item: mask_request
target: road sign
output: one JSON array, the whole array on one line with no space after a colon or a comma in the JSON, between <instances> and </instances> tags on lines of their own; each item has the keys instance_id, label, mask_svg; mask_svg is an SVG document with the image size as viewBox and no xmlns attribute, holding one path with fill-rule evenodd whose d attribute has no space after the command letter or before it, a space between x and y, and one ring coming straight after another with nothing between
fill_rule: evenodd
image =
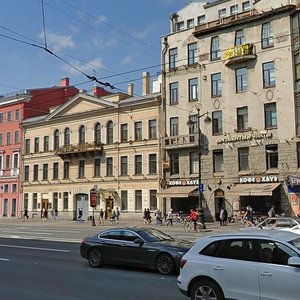
<instances>
[{"instance_id":1,"label":"road sign","mask_svg":"<svg viewBox=\"0 0 300 300\"><path fill-rule=\"evenodd\" d=\"M204 186L201 182L198 186L198 191L203 192L204 190Z\"/></svg>"}]
</instances>

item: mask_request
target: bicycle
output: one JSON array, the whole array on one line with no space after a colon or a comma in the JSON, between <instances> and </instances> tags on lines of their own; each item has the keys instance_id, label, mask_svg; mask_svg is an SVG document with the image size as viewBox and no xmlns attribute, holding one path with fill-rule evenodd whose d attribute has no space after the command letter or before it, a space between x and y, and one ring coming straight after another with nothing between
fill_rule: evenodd
<instances>
[{"instance_id":1,"label":"bicycle","mask_svg":"<svg viewBox=\"0 0 300 300\"><path fill-rule=\"evenodd\" d=\"M198 221L196 223L196 230L194 227L194 222L190 220L186 220L186 222L184 224L184 230L185 232L189 232L193 230L199 232L201 232L204 228L202 223Z\"/></svg>"}]
</instances>

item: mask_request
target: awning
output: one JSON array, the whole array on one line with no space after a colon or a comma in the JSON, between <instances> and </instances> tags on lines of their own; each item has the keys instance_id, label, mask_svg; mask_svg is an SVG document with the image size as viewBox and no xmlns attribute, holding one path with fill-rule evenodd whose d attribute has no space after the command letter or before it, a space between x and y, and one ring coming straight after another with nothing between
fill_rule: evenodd
<instances>
[{"instance_id":1,"label":"awning","mask_svg":"<svg viewBox=\"0 0 300 300\"><path fill-rule=\"evenodd\" d=\"M158 193L157 196L161 197L176 198L182 198L192 196L194 198L197 193L198 187L192 186L175 186L168 188Z\"/></svg>"},{"instance_id":2,"label":"awning","mask_svg":"<svg viewBox=\"0 0 300 300\"><path fill-rule=\"evenodd\" d=\"M228 193L243 196L272 196L272 192L279 186L282 184L281 183L262 183L258 184L238 184L231 189Z\"/></svg>"}]
</instances>

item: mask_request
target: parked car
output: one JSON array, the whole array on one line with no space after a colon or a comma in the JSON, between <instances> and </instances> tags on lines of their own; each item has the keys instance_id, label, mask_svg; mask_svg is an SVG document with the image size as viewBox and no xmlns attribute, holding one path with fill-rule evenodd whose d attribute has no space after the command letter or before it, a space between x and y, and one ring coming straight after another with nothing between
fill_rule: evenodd
<instances>
[{"instance_id":1,"label":"parked car","mask_svg":"<svg viewBox=\"0 0 300 300\"><path fill-rule=\"evenodd\" d=\"M117 228L109 229L85 238L82 242L80 248L80 253L82 257L88 260L89 264L93 267L99 267L103 265L121 265L133 267L140 267L144 268L155 269L163 275L169 275L176 271L178 272L181 258L191 247L193 244L187 241L177 240L159 230L148 228L135 227L133 228Z\"/></svg>"},{"instance_id":2,"label":"parked car","mask_svg":"<svg viewBox=\"0 0 300 300\"><path fill-rule=\"evenodd\" d=\"M261 230L248 230L235 233L202 237L196 243L182 258L180 267L180 274L177 280L178 286L181 292L192 299L212 299L216 300L231 299L251 300L268 299L286 299L293 300L299 299L300 259L300 239L299 235L278 230L263 231Z\"/></svg>"},{"instance_id":3,"label":"parked car","mask_svg":"<svg viewBox=\"0 0 300 300\"><path fill-rule=\"evenodd\" d=\"M295 226L300 224L300 218L294 217L269 217L267 218L255 226L254 228L266 229L281 228L291 228Z\"/></svg>"}]
</instances>

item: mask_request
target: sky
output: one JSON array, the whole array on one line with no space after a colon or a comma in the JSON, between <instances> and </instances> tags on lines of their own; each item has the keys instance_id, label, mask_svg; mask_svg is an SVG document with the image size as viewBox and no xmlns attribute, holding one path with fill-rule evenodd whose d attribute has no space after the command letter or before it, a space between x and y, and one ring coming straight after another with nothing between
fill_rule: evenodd
<instances>
[{"instance_id":1,"label":"sky","mask_svg":"<svg viewBox=\"0 0 300 300\"><path fill-rule=\"evenodd\" d=\"M181 9L187 4L189 0L8 0L0 0L0 95L8 96L21 90L59 85L61 77L70 77L70 84L89 92L96 83L89 80L87 76L94 76L102 83L108 83L107 90L113 92L127 92L128 83L134 83L134 95L141 95L141 83L142 73L146 71L150 73L152 79L156 78L160 70L161 50L161 37L169 32L169 15Z\"/></svg>"}]
</instances>

